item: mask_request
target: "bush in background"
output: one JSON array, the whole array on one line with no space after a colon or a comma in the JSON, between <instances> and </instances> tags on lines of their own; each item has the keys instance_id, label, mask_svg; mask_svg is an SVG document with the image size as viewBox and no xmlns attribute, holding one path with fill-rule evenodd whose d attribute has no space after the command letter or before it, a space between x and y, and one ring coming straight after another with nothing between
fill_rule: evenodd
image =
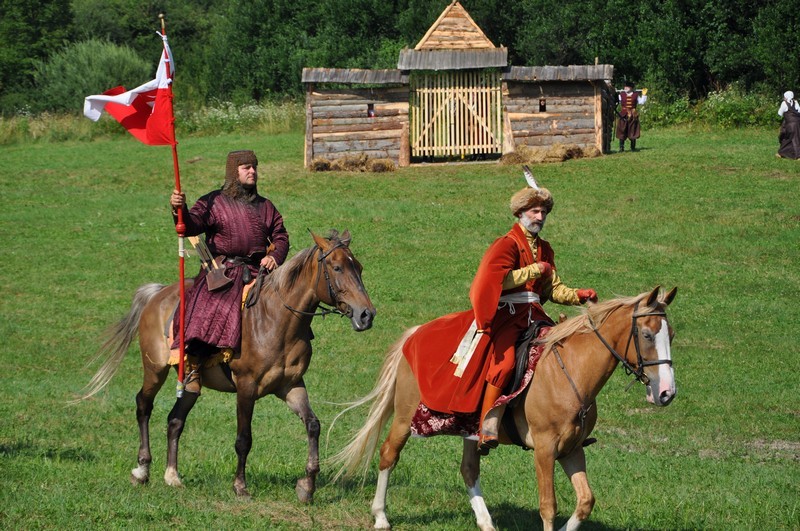
<instances>
[{"instance_id":1,"label":"bush in background","mask_svg":"<svg viewBox=\"0 0 800 531\"><path fill-rule=\"evenodd\" d=\"M668 101L659 97L658 91L650 91L647 103L640 108L641 121L644 127L649 127L694 124L712 127L773 126L780 122L776 112L780 104L780 95L773 97L754 92L745 92L738 84L711 92L707 97L693 103L685 96Z\"/></svg>"},{"instance_id":2,"label":"bush in background","mask_svg":"<svg viewBox=\"0 0 800 531\"><path fill-rule=\"evenodd\" d=\"M32 110L71 111L82 109L84 98L89 95L101 93L111 88L121 85L131 89L155 78L156 61L148 62L139 57L131 48L93 39L74 44L53 55L45 62L38 63L34 75L36 97L32 99Z\"/></svg>"},{"instance_id":3,"label":"bush in background","mask_svg":"<svg viewBox=\"0 0 800 531\"><path fill-rule=\"evenodd\" d=\"M261 103L252 103L239 105L229 102L218 102L206 107L190 112L185 112L180 109L176 110L176 123L179 130L189 134L205 135L236 132L259 131L269 134L304 130L305 122L305 105L294 101L274 102L268 101Z\"/></svg>"}]
</instances>

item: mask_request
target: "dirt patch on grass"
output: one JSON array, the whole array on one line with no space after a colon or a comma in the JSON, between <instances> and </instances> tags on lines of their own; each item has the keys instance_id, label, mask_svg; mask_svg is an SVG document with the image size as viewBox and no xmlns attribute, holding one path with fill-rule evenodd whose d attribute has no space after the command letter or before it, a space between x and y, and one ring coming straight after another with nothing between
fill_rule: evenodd
<instances>
[{"instance_id":1,"label":"dirt patch on grass","mask_svg":"<svg viewBox=\"0 0 800 531\"><path fill-rule=\"evenodd\" d=\"M800 442L796 441L774 440L765 440L761 439L755 441L750 445L758 454L771 459L788 459L796 461L800 461Z\"/></svg>"}]
</instances>

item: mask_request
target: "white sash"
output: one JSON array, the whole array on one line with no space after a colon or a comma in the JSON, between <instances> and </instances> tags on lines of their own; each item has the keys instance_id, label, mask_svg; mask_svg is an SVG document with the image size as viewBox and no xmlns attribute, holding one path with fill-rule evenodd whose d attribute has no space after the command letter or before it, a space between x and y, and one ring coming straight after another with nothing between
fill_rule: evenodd
<instances>
[{"instance_id":1,"label":"white sash","mask_svg":"<svg viewBox=\"0 0 800 531\"><path fill-rule=\"evenodd\" d=\"M484 332L478 332L476 322L473 320L465 335L462 339L456 351L451 357L450 362L456 364L454 375L460 379L474 352ZM515 304L522 304L539 303L541 298L535 293L527 291L503 295L499 300L498 309L508 307L510 314L515 314Z\"/></svg>"}]
</instances>

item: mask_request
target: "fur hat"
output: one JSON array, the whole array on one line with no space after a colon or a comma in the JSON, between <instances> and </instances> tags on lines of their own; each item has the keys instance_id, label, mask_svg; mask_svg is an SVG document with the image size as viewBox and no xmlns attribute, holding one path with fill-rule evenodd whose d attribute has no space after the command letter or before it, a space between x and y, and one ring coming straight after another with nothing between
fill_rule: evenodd
<instances>
[{"instance_id":1,"label":"fur hat","mask_svg":"<svg viewBox=\"0 0 800 531\"><path fill-rule=\"evenodd\" d=\"M254 166L258 166L258 161L253 150L240 150L230 152L227 157L226 170L226 183L234 182L238 180L238 166L245 164L251 164Z\"/></svg>"},{"instance_id":2,"label":"fur hat","mask_svg":"<svg viewBox=\"0 0 800 531\"><path fill-rule=\"evenodd\" d=\"M544 188L538 188L526 187L513 195L510 201L510 208L516 218L520 213L535 206L543 206L549 214L555 204L552 195L548 189Z\"/></svg>"}]
</instances>

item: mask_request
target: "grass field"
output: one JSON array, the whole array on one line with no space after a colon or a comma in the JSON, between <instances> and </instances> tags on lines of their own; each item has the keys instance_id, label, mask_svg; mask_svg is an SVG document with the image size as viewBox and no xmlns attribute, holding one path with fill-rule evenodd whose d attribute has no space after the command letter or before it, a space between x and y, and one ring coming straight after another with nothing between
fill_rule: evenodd
<instances>
[{"instance_id":1,"label":"grass field","mask_svg":"<svg viewBox=\"0 0 800 531\"><path fill-rule=\"evenodd\" d=\"M598 502L585 529L800 529L800 409L798 402L800 295L800 162L776 159L776 130L756 129L715 131L672 129L645 132L637 152L535 167L536 176L553 192L557 204L542 234L554 245L560 274L570 286L595 288L602 299L676 285L680 292L668 311L676 334L673 350L679 395L670 407L657 410L646 405L641 385L624 392L628 379L618 370L599 397L598 443L587 450L589 478ZM324 467L313 506L296 502L293 482L303 474L306 452L304 429L283 403L269 396L257 404L248 473L252 502L237 500L231 489L235 468L235 397L206 391L190 417L181 442L181 470L186 488L174 491L163 484L166 416L174 400L173 379L160 394L153 417L153 478L150 485L134 488L128 481L138 443L133 399L141 380L138 349L131 349L117 377L99 398L67 407L97 367L87 367L101 331L128 311L134 289L146 282L172 283L177 277L177 245L167 203L173 180L169 148L144 146L129 138L81 143L43 143L0 147L0 226L4 259L0 260L0 356L4 366L0 398L0 527L6 529L234 529L369 529L376 464L364 484L331 485ZM486 245L511 227L507 199L524 184L519 168L494 164L426 165L386 174L307 173L302 167L302 135L190 137L179 144L183 185L190 201L220 184L227 151L252 147L260 157L261 188L279 207L290 231L293 253L312 244L306 230L351 229L353 251L365 266L364 281L378 310L373 330L357 335L343 318L315 320L315 357L306 379L313 405L326 430L341 404L371 390L386 349L405 328L468 306L468 288ZM455 438L411 440L390 483L388 515L396 529L473 529L475 523L458 469L461 443ZM540 527L532 454L505 446L483 460L482 482L487 503L500 530ZM323 458L339 449L367 412L343 417L322 447ZM556 470L561 525L573 510L574 496L565 476ZM192 275L198 266L193 257L186 268ZM552 316L562 309L548 304Z\"/></svg>"}]
</instances>

